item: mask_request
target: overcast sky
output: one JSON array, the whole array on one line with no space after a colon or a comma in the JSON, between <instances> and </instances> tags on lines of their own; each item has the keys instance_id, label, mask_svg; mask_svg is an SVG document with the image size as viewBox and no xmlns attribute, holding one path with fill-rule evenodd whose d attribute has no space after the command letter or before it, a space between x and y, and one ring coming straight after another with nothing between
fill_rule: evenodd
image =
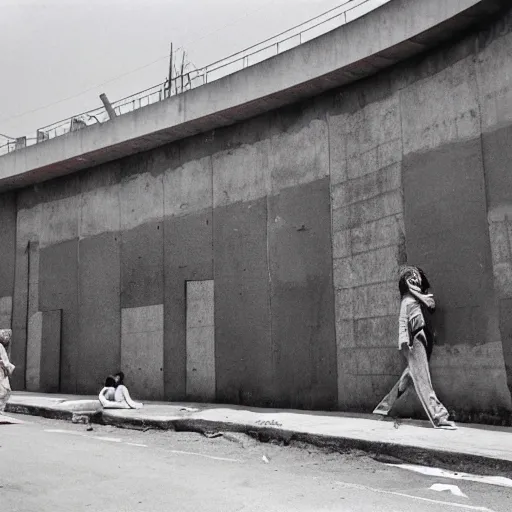
<instances>
[{"instance_id":1,"label":"overcast sky","mask_svg":"<svg viewBox=\"0 0 512 512\"><path fill-rule=\"evenodd\" d=\"M0 132L12 136L33 135L36 129L87 110L101 106L98 96L104 91L112 102L162 82L167 78L169 43L186 48L189 60L200 67L263 40L342 3L347 0L0 0Z\"/></svg>"}]
</instances>

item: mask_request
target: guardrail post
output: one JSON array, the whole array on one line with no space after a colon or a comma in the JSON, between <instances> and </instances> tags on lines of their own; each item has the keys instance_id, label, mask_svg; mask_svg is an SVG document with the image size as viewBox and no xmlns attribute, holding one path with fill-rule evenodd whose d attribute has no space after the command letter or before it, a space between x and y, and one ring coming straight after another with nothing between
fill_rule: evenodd
<instances>
[{"instance_id":1,"label":"guardrail post","mask_svg":"<svg viewBox=\"0 0 512 512\"><path fill-rule=\"evenodd\" d=\"M22 137L16 138L15 143L15 150L17 150L22 149L26 147L26 137L24 136Z\"/></svg>"}]
</instances>

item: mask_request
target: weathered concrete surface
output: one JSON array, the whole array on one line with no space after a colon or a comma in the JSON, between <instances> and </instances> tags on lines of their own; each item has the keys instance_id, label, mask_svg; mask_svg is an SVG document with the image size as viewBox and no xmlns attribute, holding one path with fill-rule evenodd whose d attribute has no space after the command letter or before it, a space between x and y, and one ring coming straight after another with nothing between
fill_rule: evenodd
<instances>
[{"instance_id":1,"label":"weathered concrete surface","mask_svg":"<svg viewBox=\"0 0 512 512\"><path fill-rule=\"evenodd\" d=\"M12 300L14 293L15 260L16 252L16 196L11 193L0 195L0 259L1 263L0 268L0 328L12 328Z\"/></svg>"},{"instance_id":2,"label":"weathered concrete surface","mask_svg":"<svg viewBox=\"0 0 512 512\"><path fill-rule=\"evenodd\" d=\"M174 400L186 399L186 381L187 356L186 347L186 280L213 280L213 224L212 205L213 183L209 141L201 138L201 145L194 144L197 140L186 141L178 146L172 146L159 157L155 158L163 168L164 206L164 239L163 244L164 266L164 370L165 398Z\"/></svg>"},{"instance_id":3,"label":"weathered concrete surface","mask_svg":"<svg viewBox=\"0 0 512 512\"><path fill-rule=\"evenodd\" d=\"M399 94L385 91L376 100L355 109L354 104L358 99L359 90L353 90L340 107L340 111L330 116L331 177L334 285L336 292L336 315L338 378L338 404L340 408L364 408L373 403L378 403L378 397L386 393L402 369L396 352L396 313L398 309L396 278L398 265L405 261L402 185L402 148Z\"/></svg>"},{"instance_id":4,"label":"weathered concrete surface","mask_svg":"<svg viewBox=\"0 0 512 512\"><path fill-rule=\"evenodd\" d=\"M109 161L192 135L247 119L253 116L351 82L390 66L400 60L420 52L449 38L509 4L506 0L460 0L454 3L443 0L394 0L363 17L273 58L207 85L117 118L113 121L73 132L38 145L8 154L0 159L0 187L23 186Z\"/></svg>"},{"instance_id":5,"label":"weathered concrete surface","mask_svg":"<svg viewBox=\"0 0 512 512\"><path fill-rule=\"evenodd\" d=\"M40 273L41 277L40 286L40 309L45 310L62 309L62 332L61 366L60 370L61 376L61 392L74 392L77 388L77 383L80 364L80 319L78 302L79 298L78 283L79 278L78 263L78 240L61 243L41 250ZM93 372L94 367L88 369Z\"/></svg>"},{"instance_id":6,"label":"weathered concrete surface","mask_svg":"<svg viewBox=\"0 0 512 512\"><path fill-rule=\"evenodd\" d=\"M27 349L26 372L25 378L26 382L26 389L29 391L41 391L41 362L42 340L42 331L43 317L41 312L37 312L30 317L28 321L27 336Z\"/></svg>"},{"instance_id":7,"label":"weathered concrete surface","mask_svg":"<svg viewBox=\"0 0 512 512\"><path fill-rule=\"evenodd\" d=\"M186 298L186 323L187 327L186 336L187 353L186 357L187 365L187 376L186 393L190 400L199 399L214 402L216 393L215 356L215 324L214 311L215 307L214 286L214 280L204 280L202 281L187 281Z\"/></svg>"},{"instance_id":8,"label":"weathered concrete surface","mask_svg":"<svg viewBox=\"0 0 512 512\"><path fill-rule=\"evenodd\" d=\"M479 99L474 55L470 55L405 89L401 96L404 154L403 178L404 182L405 222L408 257L425 268L429 275L435 275L434 288L439 301L435 317L440 343L445 349L434 353L432 364L434 377L441 397L449 407L468 411L485 409L491 402L494 408L510 408L510 395L506 387L503 354L499 349L499 315L494 287L491 254L487 224L487 197L480 131ZM466 356L474 353L479 352L478 364L471 364ZM467 401L468 383L472 392L471 407ZM432 110L432 101L439 107ZM494 386L485 385L490 379Z\"/></svg>"},{"instance_id":9,"label":"weathered concrete surface","mask_svg":"<svg viewBox=\"0 0 512 512\"><path fill-rule=\"evenodd\" d=\"M120 250L117 233L105 233L104 234L80 240L79 247L78 273L78 344L77 389L82 393L94 393L104 381L106 376L116 371L120 366L120 335L121 331L120 310ZM70 340L67 336L63 349L69 345ZM67 314L64 309L64 319Z\"/></svg>"},{"instance_id":10,"label":"weathered concrete surface","mask_svg":"<svg viewBox=\"0 0 512 512\"><path fill-rule=\"evenodd\" d=\"M403 364L396 348L398 301L396 270L405 260L423 266L431 278L438 301L439 343L432 359L433 383L444 403L460 418L501 424L511 421L510 373L512 332L509 311L512 297L508 207L509 184L507 140L511 115L508 109L512 13L496 23L357 83L223 129L208 132L17 193L16 262L13 306L14 360L20 370L12 381L18 390L24 388L27 320L35 312L62 309L61 391L97 392L107 374L118 370L121 363L121 310L163 306L163 386L150 386L160 398L187 400L187 368L192 368L198 351L187 351L187 281L214 281L215 342L206 359L215 357L215 369L208 367L209 380L215 373L215 397L193 397L238 404L370 411L399 375ZM128 360L137 360L136 344L132 344ZM142 393L141 383L134 368L133 383Z\"/></svg>"},{"instance_id":11,"label":"weathered concrete surface","mask_svg":"<svg viewBox=\"0 0 512 512\"><path fill-rule=\"evenodd\" d=\"M214 248L215 314L217 400L228 403L269 405L275 397L273 365L274 357L271 336L270 309L270 287L267 254L267 202L264 198L254 201L240 202L216 208L214 214Z\"/></svg>"},{"instance_id":12,"label":"weathered concrete surface","mask_svg":"<svg viewBox=\"0 0 512 512\"><path fill-rule=\"evenodd\" d=\"M286 512L305 512L313 510L336 510L393 512L413 509L417 512L430 512L434 510L468 510L509 512L510 503L506 477L475 477L435 470L435 474L421 474L407 469L426 470L430 469L385 464L386 457L375 460L356 451L331 448L319 449L299 443L283 446L277 443L259 443L245 434L224 432L222 436L212 439L190 432L168 432L136 431L96 425L89 432L83 426L36 418L14 425L2 426L2 452L7 460L16 459L16 473L6 465L0 466L0 478L2 482L2 503L6 510L21 509L25 512L65 512L91 509L112 512L123 510L173 510L179 502L180 512L194 512L206 508L211 512L236 512L244 508L249 512L264 510ZM434 492L428 489L442 477L444 482L459 488L465 497L454 496L449 492ZM407 490L397 491L397 483L407 479ZM480 473L477 467L470 465L464 469L470 473ZM41 471L41 464L33 462L43 460L48 471Z\"/></svg>"},{"instance_id":13,"label":"weathered concrete surface","mask_svg":"<svg viewBox=\"0 0 512 512\"><path fill-rule=\"evenodd\" d=\"M185 292L187 280L211 280L213 276L213 244L212 233L213 225L211 208L200 213L166 217L164 224L165 233L164 248L165 307L164 314L164 367L165 395L167 399L182 400L186 398L186 297Z\"/></svg>"},{"instance_id":14,"label":"weathered concrete surface","mask_svg":"<svg viewBox=\"0 0 512 512\"><path fill-rule=\"evenodd\" d=\"M40 390L47 393L57 393L60 389L60 374L61 342L62 310L55 310L53 311L47 311L43 312L42 325L42 342L41 359Z\"/></svg>"},{"instance_id":15,"label":"weathered concrete surface","mask_svg":"<svg viewBox=\"0 0 512 512\"><path fill-rule=\"evenodd\" d=\"M155 176L145 171L149 163L137 158L131 160L123 161L121 168L123 178L121 182L119 194L120 200L122 242L121 247L121 304L123 308L154 305L163 303L163 239L164 233L162 221L164 214L164 191L162 174Z\"/></svg>"},{"instance_id":16,"label":"weathered concrete surface","mask_svg":"<svg viewBox=\"0 0 512 512\"><path fill-rule=\"evenodd\" d=\"M487 218L489 229L495 290L499 306L499 322L507 379L508 389L512 394L512 325L511 321L512 309L512 253L510 233L512 232L512 183L510 170L511 154L510 138L512 131L512 112L511 108L512 86L507 74L502 71L508 69L512 62L510 47L512 43L512 16L508 15L490 29L476 64L476 77L478 86L482 133L482 154L485 173L487 208Z\"/></svg>"},{"instance_id":17,"label":"weathered concrete surface","mask_svg":"<svg viewBox=\"0 0 512 512\"><path fill-rule=\"evenodd\" d=\"M380 455L389 455L405 462L427 464L460 470L465 464L475 464L484 474L494 474L501 471L509 475L512 471L512 451L510 442L511 428L484 428L473 425L461 426L457 432L434 429L423 421L403 421L397 429L393 421L384 421L370 415L352 415L344 413L318 413L290 410L264 409L208 404L148 402L140 410L106 410L98 408L99 402L91 397L81 400L75 396L57 397L15 393L8 403L8 411L73 421L77 421L79 416L89 417L91 421L126 428L153 428L167 430L202 432L243 432L263 440L275 439L289 443L293 440L306 442L313 445L343 451L353 448Z\"/></svg>"},{"instance_id":18,"label":"weathered concrete surface","mask_svg":"<svg viewBox=\"0 0 512 512\"><path fill-rule=\"evenodd\" d=\"M6 296L1 298L0 299L0 329L10 329L12 325L12 296Z\"/></svg>"},{"instance_id":19,"label":"weathered concrete surface","mask_svg":"<svg viewBox=\"0 0 512 512\"><path fill-rule=\"evenodd\" d=\"M164 328L163 305L156 305L122 309L122 327L120 367L126 375L125 382L133 395L142 398L162 399L164 395L164 387L163 366L164 349L163 332Z\"/></svg>"},{"instance_id":20,"label":"weathered concrete surface","mask_svg":"<svg viewBox=\"0 0 512 512\"><path fill-rule=\"evenodd\" d=\"M269 252L272 342L274 358L275 391L278 395L274 405L330 410L337 407L337 384L336 348L334 322L334 294L332 284L329 184L328 178L305 185L289 188L270 198L268 206Z\"/></svg>"}]
</instances>

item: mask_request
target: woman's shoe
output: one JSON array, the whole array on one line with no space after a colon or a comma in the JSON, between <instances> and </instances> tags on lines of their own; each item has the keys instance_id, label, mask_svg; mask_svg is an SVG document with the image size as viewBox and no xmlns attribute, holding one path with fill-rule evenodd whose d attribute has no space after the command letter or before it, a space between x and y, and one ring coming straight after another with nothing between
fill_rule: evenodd
<instances>
[{"instance_id":1,"label":"woman's shoe","mask_svg":"<svg viewBox=\"0 0 512 512\"><path fill-rule=\"evenodd\" d=\"M453 421L445 420L440 420L436 426L436 428L438 428L448 430L457 430L457 427Z\"/></svg>"}]
</instances>

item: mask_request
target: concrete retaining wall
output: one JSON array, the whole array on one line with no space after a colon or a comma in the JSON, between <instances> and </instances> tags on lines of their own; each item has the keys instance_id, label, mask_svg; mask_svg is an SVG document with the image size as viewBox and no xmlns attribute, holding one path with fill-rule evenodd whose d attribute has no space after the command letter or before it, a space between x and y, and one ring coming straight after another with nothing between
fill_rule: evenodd
<instances>
[{"instance_id":1,"label":"concrete retaining wall","mask_svg":"<svg viewBox=\"0 0 512 512\"><path fill-rule=\"evenodd\" d=\"M215 377L215 400L232 403L317 409L370 410L399 376L402 366L397 349L398 265L406 261L423 266L431 279L438 299L437 326L440 340L432 360L433 380L441 398L459 417L495 421L508 417L512 408L512 285L510 136L512 132L512 13L475 34L346 87L240 123L19 191L17 197L16 247L0 254L6 261L4 297L14 287L13 324L15 331L16 388L23 389L27 320L39 311L62 310L61 392L94 393L106 375L121 365L121 310L163 306L163 342L151 344L145 336L148 361L163 361L163 397L173 400L187 399L187 281L214 281L215 348L204 352L214 360L203 366ZM13 240L14 225L12 196L3 196L0 203L2 240Z\"/></svg>"}]
</instances>

